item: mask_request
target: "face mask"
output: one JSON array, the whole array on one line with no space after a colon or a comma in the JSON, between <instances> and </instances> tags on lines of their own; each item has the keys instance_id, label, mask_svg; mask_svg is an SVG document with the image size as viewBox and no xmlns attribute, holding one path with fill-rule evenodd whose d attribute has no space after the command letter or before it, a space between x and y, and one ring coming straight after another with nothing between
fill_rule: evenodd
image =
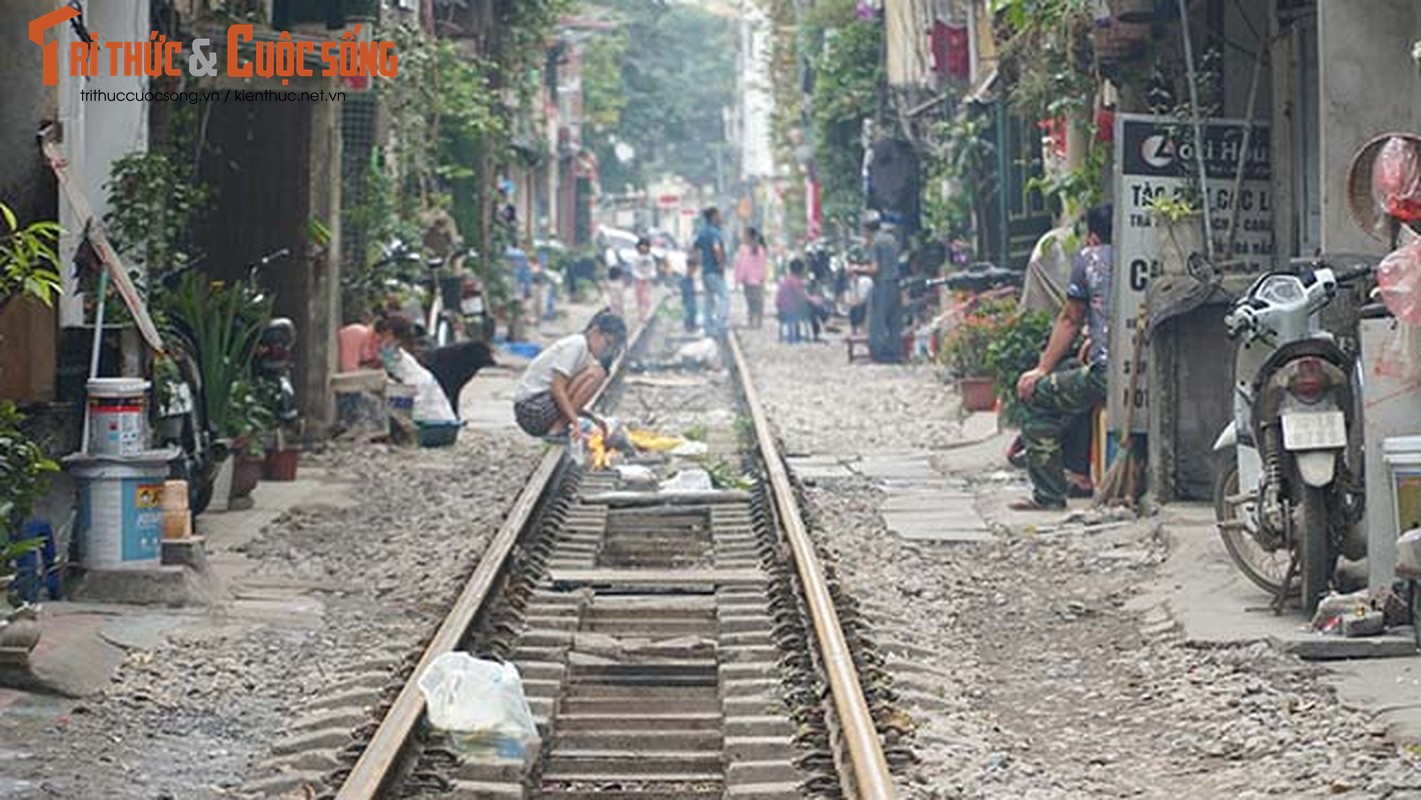
<instances>
[{"instance_id":1,"label":"face mask","mask_svg":"<svg viewBox=\"0 0 1421 800\"><path fill-rule=\"evenodd\" d=\"M398 346L391 344L382 344L380 348L380 357L383 364L388 368L392 368L400 362L400 356Z\"/></svg>"}]
</instances>

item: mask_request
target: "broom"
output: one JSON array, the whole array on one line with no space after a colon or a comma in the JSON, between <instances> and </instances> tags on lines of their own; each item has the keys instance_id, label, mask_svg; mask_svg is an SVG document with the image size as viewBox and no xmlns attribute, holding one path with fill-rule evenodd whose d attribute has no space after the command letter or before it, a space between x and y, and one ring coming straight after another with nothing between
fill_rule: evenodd
<instances>
[{"instance_id":1,"label":"broom","mask_svg":"<svg viewBox=\"0 0 1421 800\"><path fill-rule=\"evenodd\" d=\"M1121 450L1103 478L1097 492L1096 507L1120 505L1133 506L1136 498L1141 468L1135 452L1133 434L1136 406L1133 399L1138 388L1145 343L1145 322L1148 317L1149 303L1147 297L1141 308L1135 327L1136 333L1124 424L1118 435Z\"/></svg>"}]
</instances>

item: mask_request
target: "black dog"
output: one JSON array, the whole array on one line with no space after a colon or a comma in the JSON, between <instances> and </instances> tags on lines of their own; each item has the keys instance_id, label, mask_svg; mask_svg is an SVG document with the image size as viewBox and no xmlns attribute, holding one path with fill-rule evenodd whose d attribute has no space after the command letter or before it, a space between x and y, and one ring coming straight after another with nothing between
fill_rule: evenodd
<instances>
[{"instance_id":1,"label":"black dog","mask_svg":"<svg viewBox=\"0 0 1421 800\"><path fill-rule=\"evenodd\" d=\"M465 385L483 368L498 365L489 346L483 342L464 342L440 348L433 348L424 352L420 360L435 377L457 414L460 394Z\"/></svg>"}]
</instances>

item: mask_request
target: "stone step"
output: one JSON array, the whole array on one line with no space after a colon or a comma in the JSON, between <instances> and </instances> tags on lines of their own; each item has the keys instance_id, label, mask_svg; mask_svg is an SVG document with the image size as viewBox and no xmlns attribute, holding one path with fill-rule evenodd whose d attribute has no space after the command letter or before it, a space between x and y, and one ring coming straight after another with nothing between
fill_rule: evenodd
<instances>
[{"instance_id":1,"label":"stone step","mask_svg":"<svg viewBox=\"0 0 1421 800\"><path fill-rule=\"evenodd\" d=\"M554 748L591 752L609 751L614 752L622 751L653 752L658 750L705 751L721 750L722 736L719 729L701 729L679 730L665 728L647 729L565 731L560 728L554 739ZM775 755L768 755L764 757L780 757Z\"/></svg>"},{"instance_id":2,"label":"stone step","mask_svg":"<svg viewBox=\"0 0 1421 800\"><path fill-rule=\"evenodd\" d=\"M565 713L557 718L559 731L650 730L719 730L722 724L722 714L717 713L660 713L625 716L602 714L577 714Z\"/></svg>"}]
</instances>

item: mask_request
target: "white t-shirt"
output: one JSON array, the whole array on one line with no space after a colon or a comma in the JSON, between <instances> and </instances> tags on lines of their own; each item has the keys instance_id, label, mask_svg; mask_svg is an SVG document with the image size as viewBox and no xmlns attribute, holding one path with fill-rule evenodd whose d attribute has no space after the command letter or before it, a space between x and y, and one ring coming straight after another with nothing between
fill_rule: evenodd
<instances>
[{"instance_id":1,"label":"white t-shirt","mask_svg":"<svg viewBox=\"0 0 1421 800\"><path fill-rule=\"evenodd\" d=\"M574 334L561 339L540 353L528 367L516 387L515 403L551 389L555 373L571 378L594 362L585 334Z\"/></svg>"},{"instance_id":2,"label":"white t-shirt","mask_svg":"<svg viewBox=\"0 0 1421 800\"><path fill-rule=\"evenodd\" d=\"M867 275L858 275L853 282L853 303L856 305L867 302L872 294L873 284L873 278Z\"/></svg>"},{"instance_id":3,"label":"white t-shirt","mask_svg":"<svg viewBox=\"0 0 1421 800\"><path fill-rule=\"evenodd\" d=\"M631 269L632 277L637 280L654 280L657 276L657 265L654 257L649 254L645 255L639 255L632 260Z\"/></svg>"},{"instance_id":4,"label":"white t-shirt","mask_svg":"<svg viewBox=\"0 0 1421 800\"><path fill-rule=\"evenodd\" d=\"M417 391L412 416L415 421L444 422L451 422L458 418L451 402L445 395L436 378L409 353L401 348L400 358L390 371L399 382L405 385L414 387Z\"/></svg>"}]
</instances>

